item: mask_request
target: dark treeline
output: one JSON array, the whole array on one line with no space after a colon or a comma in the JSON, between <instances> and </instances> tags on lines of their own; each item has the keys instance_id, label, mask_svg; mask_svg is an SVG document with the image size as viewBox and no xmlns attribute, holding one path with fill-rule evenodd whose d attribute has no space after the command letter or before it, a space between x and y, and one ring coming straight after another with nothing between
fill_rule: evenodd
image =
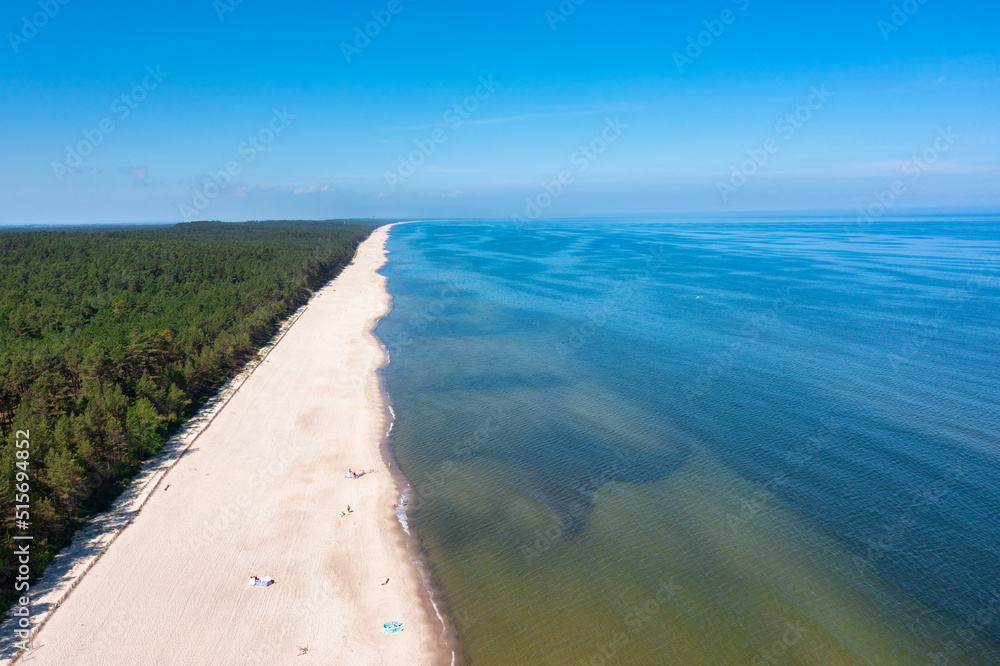
<instances>
[{"instance_id":1,"label":"dark treeline","mask_svg":"<svg viewBox=\"0 0 1000 666\"><path fill-rule=\"evenodd\" d=\"M109 505L145 459L159 450L167 437L275 333L282 319L306 302L312 292L340 272L352 259L357 246L376 226L370 222L331 222L191 223L168 227L92 232L33 232L0 234L0 480L0 552L2 559L0 608L8 607L14 597L14 552L16 476L26 468L30 479L31 576L36 577L86 518ZM30 463L18 459L15 432L30 431Z\"/></svg>"}]
</instances>

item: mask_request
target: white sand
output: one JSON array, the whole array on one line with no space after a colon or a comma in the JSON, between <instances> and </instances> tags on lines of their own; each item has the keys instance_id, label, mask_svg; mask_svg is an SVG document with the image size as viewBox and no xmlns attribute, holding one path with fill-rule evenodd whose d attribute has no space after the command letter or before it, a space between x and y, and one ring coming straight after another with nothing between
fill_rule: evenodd
<instances>
[{"instance_id":1,"label":"white sand","mask_svg":"<svg viewBox=\"0 0 1000 666\"><path fill-rule=\"evenodd\" d=\"M385 263L385 226L362 245L353 264L316 295L305 312L162 482L136 518L119 536L39 632L25 664L246 664L250 663L333 664L448 664L451 656L440 637L441 624L428 605L421 578L406 549L404 535L393 510L398 490L382 459L379 447L386 424L376 371L385 358L370 330L389 307L384 278L375 272ZM272 576L277 584L266 588L245 585L250 575ZM382 623L402 620L404 631L384 635ZM360 480L343 478L348 468L372 470ZM339 517L349 504L354 512L348 517Z\"/></svg>"}]
</instances>

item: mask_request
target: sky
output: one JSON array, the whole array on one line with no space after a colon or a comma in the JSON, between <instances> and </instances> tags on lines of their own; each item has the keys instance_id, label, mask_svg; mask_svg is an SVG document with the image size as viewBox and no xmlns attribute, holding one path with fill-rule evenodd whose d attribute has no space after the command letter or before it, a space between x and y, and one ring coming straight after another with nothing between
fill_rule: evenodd
<instances>
[{"instance_id":1,"label":"sky","mask_svg":"<svg viewBox=\"0 0 1000 666\"><path fill-rule=\"evenodd\" d=\"M811 2L776 0L716 0L679 3L596 0L510 0L492 3L422 0L303 1L221 0L158 1L6 0L0 11L0 225L203 220L474 217L523 218L702 212L808 211L855 214L867 210L996 213L1000 208L1000 11L999 3L932 0Z\"/></svg>"}]
</instances>

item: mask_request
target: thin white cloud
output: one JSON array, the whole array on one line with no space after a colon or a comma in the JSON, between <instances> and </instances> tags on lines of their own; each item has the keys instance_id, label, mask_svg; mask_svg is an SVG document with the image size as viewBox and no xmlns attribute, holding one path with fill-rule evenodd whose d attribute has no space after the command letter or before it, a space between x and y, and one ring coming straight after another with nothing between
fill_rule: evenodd
<instances>
[{"instance_id":1,"label":"thin white cloud","mask_svg":"<svg viewBox=\"0 0 1000 666\"><path fill-rule=\"evenodd\" d=\"M538 118L565 116L581 116L605 114L617 111L645 108L647 105L626 102L595 107L576 109L563 109L539 113L530 113L481 119L475 118L462 120L462 125L481 125L517 122ZM409 126L392 126L387 129L395 131L409 131L431 129L441 127L450 129L453 123L440 122ZM380 142L391 142L387 139L379 139Z\"/></svg>"},{"instance_id":2,"label":"thin white cloud","mask_svg":"<svg viewBox=\"0 0 1000 666\"><path fill-rule=\"evenodd\" d=\"M539 117L539 114L524 114L520 115L483 119L466 120L462 122L465 125L475 125L494 124L512 122L516 122L533 118Z\"/></svg>"},{"instance_id":3,"label":"thin white cloud","mask_svg":"<svg viewBox=\"0 0 1000 666\"><path fill-rule=\"evenodd\" d=\"M120 167L119 171L123 173L131 175L135 177L133 184L135 186L143 186L148 185L148 178L149 176L147 168L142 166L128 166L124 167Z\"/></svg>"},{"instance_id":4,"label":"thin white cloud","mask_svg":"<svg viewBox=\"0 0 1000 666\"><path fill-rule=\"evenodd\" d=\"M904 167L909 160L878 160L873 161L850 163L835 165L776 170L765 175L772 177L818 177L841 178L864 177L895 177L903 174ZM931 165L926 169L926 173L949 174L967 174L992 173L1000 171L1000 165L988 164L968 164L940 161Z\"/></svg>"},{"instance_id":5,"label":"thin white cloud","mask_svg":"<svg viewBox=\"0 0 1000 666\"><path fill-rule=\"evenodd\" d=\"M482 119L463 119L461 125L473 125L494 124L520 121L549 114L521 114L523 115L510 116ZM451 129L454 123L442 122L437 122L411 126L398 126L390 127L391 130L404 131L424 130L428 129L441 128ZM380 139L379 142L390 142L391 140L384 140Z\"/></svg>"},{"instance_id":6,"label":"thin white cloud","mask_svg":"<svg viewBox=\"0 0 1000 666\"><path fill-rule=\"evenodd\" d=\"M321 192L327 192L331 190L330 184L326 184L322 186L316 185L312 185L308 187L293 188L293 195L303 195Z\"/></svg>"}]
</instances>

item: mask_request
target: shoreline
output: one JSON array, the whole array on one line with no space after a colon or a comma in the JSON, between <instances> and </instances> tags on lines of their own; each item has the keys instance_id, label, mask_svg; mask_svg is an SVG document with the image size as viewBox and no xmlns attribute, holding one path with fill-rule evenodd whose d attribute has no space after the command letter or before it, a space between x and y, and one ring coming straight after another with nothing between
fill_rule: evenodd
<instances>
[{"instance_id":1,"label":"shoreline","mask_svg":"<svg viewBox=\"0 0 1000 666\"><path fill-rule=\"evenodd\" d=\"M392 433L396 417L383 372L392 359L387 344L374 332L380 321L393 311L393 298L387 287L386 279L386 292L388 296L388 305L386 311L376 319L370 331L383 353L384 361L377 371L385 421L384 435L379 447L382 458L396 486L395 501L398 505L395 511L398 524L403 534L404 544L422 580L425 594L423 599L426 611L436 616L442 627L440 637L450 653L450 665L455 666L458 662L459 649L455 630L440 593L434 583L429 563L416 535L409 527L410 511L409 499L412 495L412 487L400 468L393 452ZM398 224L404 224L408 222L397 222L386 226L387 230Z\"/></svg>"},{"instance_id":2,"label":"shoreline","mask_svg":"<svg viewBox=\"0 0 1000 666\"><path fill-rule=\"evenodd\" d=\"M360 245L351 264L317 292L275 345L168 467L152 486L143 504L78 579L35 636L34 648L22 661L37 663L194 663L208 659L216 663L305 663L309 656L321 663L449 663L454 654L445 643L446 627L429 596L419 561L412 559L409 540L392 507L399 489L381 450L390 425L378 371L388 358L373 329L390 308L385 277L377 272L385 262L389 225L378 228ZM246 587L247 575L273 576L277 584L267 588ZM403 632L384 635L381 624L390 621L403 621ZM348 467L369 470L361 479L342 478ZM337 517L347 504L353 504L349 517Z\"/></svg>"},{"instance_id":3,"label":"shoreline","mask_svg":"<svg viewBox=\"0 0 1000 666\"><path fill-rule=\"evenodd\" d=\"M368 331L377 344L383 356L382 362L376 370L382 406L384 434L379 444L382 462L395 484L396 491L393 496L393 505L400 503L394 514L410 561L416 569L424 589L422 600L426 613L437 618L441 626L440 639L446 648L449 666L455 666L459 652L454 630L446 609L442 610L443 604L430 572L430 566L415 533L409 529L409 504L400 502L407 500L412 491L409 481L401 471L392 449L392 433L396 417L383 372L385 368L391 361L391 354L386 343L376 333L379 322L391 313L394 306L392 294L388 289L387 278L379 272L387 300L384 311L373 320ZM385 249L391 227L410 222L393 222L378 229L386 231L386 240L382 246L385 260L379 270L388 262L389 251Z\"/></svg>"}]
</instances>

